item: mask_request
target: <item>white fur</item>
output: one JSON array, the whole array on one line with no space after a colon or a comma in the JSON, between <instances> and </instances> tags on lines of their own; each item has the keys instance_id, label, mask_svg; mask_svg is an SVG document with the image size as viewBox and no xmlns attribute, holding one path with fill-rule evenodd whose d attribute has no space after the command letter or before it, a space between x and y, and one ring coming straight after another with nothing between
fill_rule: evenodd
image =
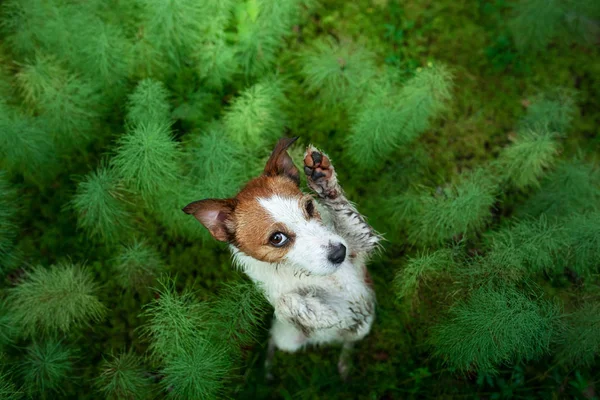
<instances>
[{"instance_id":1,"label":"white fur","mask_svg":"<svg viewBox=\"0 0 600 400\"><path fill-rule=\"evenodd\" d=\"M373 321L374 293L365 282L364 256L349 257L352 249L348 248L345 261L338 265L332 264L327 258L327 245L341 243L348 247L348 242L332 228L315 219L306 220L296 198L287 198L276 196L259 199L260 204L270 213L274 220L285 225L289 230L295 234L295 238L284 260L276 264L259 261L247 255L231 244L235 263L260 287L264 290L265 296L275 309L275 319L271 331L271 336L276 346L285 351L295 351L307 344L322 344L336 342L351 342L362 339L369 331ZM357 312L365 316L364 321L357 326L356 321ZM310 332L304 332L298 328L298 322Z\"/></svg>"}]
</instances>

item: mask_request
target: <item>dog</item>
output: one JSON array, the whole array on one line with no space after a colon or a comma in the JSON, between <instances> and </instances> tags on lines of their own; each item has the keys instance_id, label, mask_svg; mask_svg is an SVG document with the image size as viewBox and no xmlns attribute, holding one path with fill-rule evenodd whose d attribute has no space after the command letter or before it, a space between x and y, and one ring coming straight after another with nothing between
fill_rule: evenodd
<instances>
[{"instance_id":1,"label":"dog","mask_svg":"<svg viewBox=\"0 0 600 400\"><path fill-rule=\"evenodd\" d=\"M345 380L349 367L349 354L353 344L368 335L374 320L375 293L365 264L382 239L346 197L338 182L335 170L328 156L311 145L307 147L304 159L304 169L309 186L319 200L323 214L328 213L331 221L326 222L311 195L303 193L300 188L299 171L287 151L297 138L284 138L278 142L267 162L262 175L249 181L235 197L227 199L206 199L190 203L182 211L194 216L217 240L228 243L235 263L263 290L266 298L274 308L274 317L271 329L266 366L268 371L276 349L294 352L308 345L342 344L342 351L338 363L339 372Z\"/></svg>"}]
</instances>

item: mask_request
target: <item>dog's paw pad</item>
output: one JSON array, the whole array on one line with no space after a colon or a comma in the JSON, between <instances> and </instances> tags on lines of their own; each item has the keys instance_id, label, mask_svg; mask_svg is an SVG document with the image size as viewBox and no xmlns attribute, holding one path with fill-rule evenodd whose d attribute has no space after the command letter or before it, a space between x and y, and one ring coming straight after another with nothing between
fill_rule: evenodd
<instances>
[{"instance_id":1,"label":"dog's paw pad","mask_svg":"<svg viewBox=\"0 0 600 400\"><path fill-rule=\"evenodd\" d=\"M304 171L308 179L309 186L322 197L333 198L337 197L338 193L336 182L334 169L328 157L324 153L313 147L309 146L306 151L304 159Z\"/></svg>"},{"instance_id":2,"label":"dog's paw pad","mask_svg":"<svg viewBox=\"0 0 600 400\"><path fill-rule=\"evenodd\" d=\"M322 178L328 179L332 176L333 172L329 158L325 154L313 148L309 147L307 150L304 160L304 171L307 176L314 181L318 181Z\"/></svg>"}]
</instances>

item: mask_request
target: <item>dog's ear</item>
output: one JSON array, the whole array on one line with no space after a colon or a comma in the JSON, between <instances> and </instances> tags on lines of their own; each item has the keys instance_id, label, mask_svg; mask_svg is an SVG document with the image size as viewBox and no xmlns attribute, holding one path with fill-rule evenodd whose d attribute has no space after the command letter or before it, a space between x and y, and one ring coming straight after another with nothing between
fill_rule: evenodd
<instances>
[{"instance_id":1,"label":"dog's ear","mask_svg":"<svg viewBox=\"0 0 600 400\"><path fill-rule=\"evenodd\" d=\"M208 229L212 236L219 241L226 242L230 241L232 234L228 228L227 223L235 208L235 199L206 199L189 203L183 210L186 214L191 214Z\"/></svg>"},{"instance_id":2,"label":"dog's ear","mask_svg":"<svg viewBox=\"0 0 600 400\"><path fill-rule=\"evenodd\" d=\"M292 159L287 152L287 150L299 137L293 138L284 138L280 139L267 162L263 173L268 176L284 175L292 179L298 186L300 181L299 172Z\"/></svg>"}]
</instances>

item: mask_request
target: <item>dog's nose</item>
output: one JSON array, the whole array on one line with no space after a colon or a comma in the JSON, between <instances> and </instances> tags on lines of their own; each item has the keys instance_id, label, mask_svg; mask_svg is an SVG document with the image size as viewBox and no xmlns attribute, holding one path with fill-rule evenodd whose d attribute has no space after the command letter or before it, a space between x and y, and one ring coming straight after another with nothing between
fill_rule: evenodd
<instances>
[{"instance_id":1,"label":"dog's nose","mask_svg":"<svg viewBox=\"0 0 600 400\"><path fill-rule=\"evenodd\" d=\"M345 260L346 254L346 247L341 243L336 244L338 245L331 245L330 247L330 251L328 255L328 259L331 263L335 264L339 264L343 262Z\"/></svg>"}]
</instances>

